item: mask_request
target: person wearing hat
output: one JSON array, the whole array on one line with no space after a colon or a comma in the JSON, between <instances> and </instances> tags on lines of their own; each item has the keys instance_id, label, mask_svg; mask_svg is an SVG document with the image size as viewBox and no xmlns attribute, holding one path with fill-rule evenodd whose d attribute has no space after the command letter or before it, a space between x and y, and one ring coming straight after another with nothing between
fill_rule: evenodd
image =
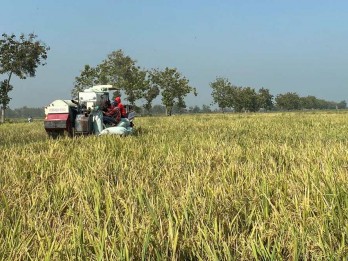
<instances>
[{"instance_id":1,"label":"person wearing hat","mask_svg":"<svg viewBox=\"0 0 348 261\"><path fill-rule=\"evenodd\" d=\"M119 96L115 98L115 103L116 101L117 106L119 109L121 113L121 118L127 118L127 115L126 110L121 102L121 98Z\"/></svg>"},{"instance_id":2,"label":"person wearing hat","mask_svg":"<svg viewBox=\"0 0 348 261\"><path fill-rule=\"evenodd\" d=\"M116 126L128 128L133 126L129 120L128 119L128 115L125 108L121 102L121 101L120 97L116 97L114 101L116 104L117 102L117 107L119 108L121 115L120 123Z\"/></svg>"}]
</instances>

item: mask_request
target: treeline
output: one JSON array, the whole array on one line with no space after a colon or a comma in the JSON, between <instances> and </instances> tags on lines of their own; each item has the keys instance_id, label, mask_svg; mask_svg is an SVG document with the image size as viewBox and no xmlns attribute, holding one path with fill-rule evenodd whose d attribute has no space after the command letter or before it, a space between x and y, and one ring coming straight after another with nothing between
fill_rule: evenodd
<instances>
[{"instance_id":1,"label":"treeline","mask_svg":"<svg viewBox=\"0 0 348 261\"><path fill-rule=\"evenodd\" d=\"M10 108L6 110L6 116L9 118L26 118L30 117L37 118L43 118L45 117L44 108L30 108L26 106L23 107L14 109L10 109Z\"/></svg>"},{"instance_id":2,"label":"treeline","mask_svg":"<svg viewBox=\"0 0 348 261\"><path fill-rule=\"evenodd\" d=\"M175 104L172 108L172 112L173 114L192 113L205 113L218 112L220 111L216 109L212 109L209 105L203 105L200 107L196 105L184 109L176 105ZM137 107L135 108L136 112L141 114L144 115L149 115L147 114L154 115L162 115L166 113L166 107L163 105L156 104L158 105L151 106L153 107L149 111L141 107Z\"/></svg>"},{"instance_id":3,"label":"treeline","mask_svg":"<svg viewBox=\"0 0 348 261\"><path fill-rule=\"evenodd\" d=\"M136 60L124 54L122 50L116 50L107 55L107 57L94 67L86 64L79 75L75 77L74 86L71 92L72 98L76 98L79 92L94 85L105 84L110 84L118 89L114 92L115 96L125 95L125 101L134 106L138 100L146 101L139 110L144 112L156 114L164 108L166 114L189 112L210 112L209 106L187 108L185 101L186 96L190 94L197 96L197 90L189 84L189 80L175 68L168 68L162 69L154 68L150 69L142 68L138 65ZM211 83L213 102L219 106L223 111L230 110L238 112L246 111L275 110L325 109L343 109L347 107L346 102L342 101L338 103L319 99L314 96L301 97L295 93L278 94L275 98L268 89L263 88L256 90L251 87L240 87L232 85L227 79L219 77ZM33 34L26 35L22 34L18 38L14 35L1 34L0 43L0 76L4 75L6 79L0 81L0 100L1 122L4 122L5 114L11 99L9 93L15 88L9 83L13 75L23 79L30 77L35 77L36 70L39 65L45 65L49 48L44 42L37 40L37 36ZM24 107L15 110L8 109L7 116L12 118L33 117L44 117L44 108L32 108ZM163 107L152 105L153 101L160 95Z\"/></svg>"},{"instance_id":4,"label":"treeline","mask_svg":"<svg viewBox=\"0 0 348 261\"><path fill-rule=\"evenodd\" d=\"M318 99L313 96L301 97L294 93L278 94L274 99L278 101L274 103L272 97L272 106L270 102L267 108L263 102L264 106L258 105L260 110L273 110L271 111L284 110L318 109L346 109L347 105L345 101L338 102L332 102ZM30 108L26 106L20 108L7 110L7 118L26 118L30 117L43 119L45 117L44 108ZM172 108L172 114L195 113L218 113L221 109L212 108L210 105L204 104L201 106L195 105L184 109L175 105ZM152 106L150 110L147 110L142 107L135 106L134 108L136 112L142 115L166 115L166 107L163 105L157 104ZM259 101L265 101L260 94L265 95L265 88L257 93ZM232 112L237 110L226 106L223 111L226 112ZM252 112L257 110L248 110ZM244 87L238 87L242 89ZM251 108L257 108L255 106Z\"/></svg>"},{"instance_id":5,"label":"treeline","mask_svg":"<svg viewBox=\"0 0 348 261\"><path fill-rule=\"evenodd\" d=\"M301 97L296 93L289 92L285 94L280 94L275 97L275 101L276 109L286 110L290 110L313 109L346 109L347 105L345 100L338 102L328 101L321 99L316 98L315 96L311 96Z\"/></svg>"},{"instance_id":6,"label":"treeline","mask_svg":"<svg viewBox=\"0 0 348 261\"><path fill-rule=\"evenodd\" d=\"M227 78L218 77L215 81L210 83L210 87L213 89L212 94L213 102L218 105L221 110L232 109L237 112L247 111L254 112L262 110L291 110L314 109L345 109L347 106L346 101L336 102L328 101L311 96L301 97L296 93L292 92L288 92L284 94L278 94L275 98L268 89L262 88L257 91L251 87L239 87L231 84Z\"/></svg>"}]
</instances>

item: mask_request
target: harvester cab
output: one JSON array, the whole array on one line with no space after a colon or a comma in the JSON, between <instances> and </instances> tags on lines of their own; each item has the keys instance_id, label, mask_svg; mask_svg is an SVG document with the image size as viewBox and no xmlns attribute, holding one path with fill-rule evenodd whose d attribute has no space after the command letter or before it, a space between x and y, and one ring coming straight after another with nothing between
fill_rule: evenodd
<instances>
[{"instance_id":1,"label":"harvester cab","mask_svg":"<svg viewBox=\"0 0 348 261\"><path fill-rule=\"evenodd\" d=\"M109 102L110 90L118 90L110 85L97 85L83 91L84 92L79 92L77 100L55 100L45 108L46 117L44 121L44 126L49 137L55 138L62 136L66 133L72 137L76 135L100 134L105 127L103 124L103 117L102 108ZM131 121L134 117L134 112L130 111Z\"/></svg>"}]
</instances>

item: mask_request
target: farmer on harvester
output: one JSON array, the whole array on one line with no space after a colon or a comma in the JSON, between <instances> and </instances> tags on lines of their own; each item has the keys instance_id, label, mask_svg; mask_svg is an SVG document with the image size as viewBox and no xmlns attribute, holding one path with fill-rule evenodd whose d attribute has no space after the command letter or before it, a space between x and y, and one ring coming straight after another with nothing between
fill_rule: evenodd
<instances>
[{"instance_id":1,"label":"farmer on harvester","mask_svg":"<svg viewBox=\"0 0 348 261\"><path fill-rule=\"evenodd\" d=\"M103 109L103 123L106 124L110 125L115 126L120 122L121 117L121 113L119 107L114 103L110 104L109 100L105 109Z\"/></svg>"},{"instance_id":2,"label":"farmer on harvester","mask_svg":"<svg viewBox=\"0 0 348 261\"><path fill-rule=\"evenodd\" d=\"M116 101L117 106L119 109L121 113L121 118L127 118L127 115L126 110L121 102L121 98L119 96L115 98L115 103Z\"/></svg>"},{"instance_id":3,"label":"farmer on harvester","mask_svg":"<svg viewBox=\"0 0 348 261\"><path fill-rule=\"evenodd\" d=\"M128 115L124 106L121 102L121 98L120 97L116 97L115 100L115 102L121 113L121 118L120 122L117 126L128 128L129 127L133 127L133 123L128 120Z\"/></svg>"}]
</instances>

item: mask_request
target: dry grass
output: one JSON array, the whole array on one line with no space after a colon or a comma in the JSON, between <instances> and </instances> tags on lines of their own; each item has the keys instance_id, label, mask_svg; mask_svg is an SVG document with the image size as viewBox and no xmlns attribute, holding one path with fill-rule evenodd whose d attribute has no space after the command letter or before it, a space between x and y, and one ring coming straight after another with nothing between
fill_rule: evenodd
<instances>
[{"instance_id":1,"label":"dry grass","mask_svg":"<svg viewBox=\"0 0 348 261\"><path fill-rule=\"evenodd\" d=\"M340 260L348 255L347 239L348 229L348 150L347 113L278 113L274 114L240 114L137 118L136 123L140 130L137 136L127 137L108 136L53 140L47 138L41 122L0 125L0 260L38 259L149 260L234 260L298 260L327 259Z\"/></svg>"}]
</instances>

